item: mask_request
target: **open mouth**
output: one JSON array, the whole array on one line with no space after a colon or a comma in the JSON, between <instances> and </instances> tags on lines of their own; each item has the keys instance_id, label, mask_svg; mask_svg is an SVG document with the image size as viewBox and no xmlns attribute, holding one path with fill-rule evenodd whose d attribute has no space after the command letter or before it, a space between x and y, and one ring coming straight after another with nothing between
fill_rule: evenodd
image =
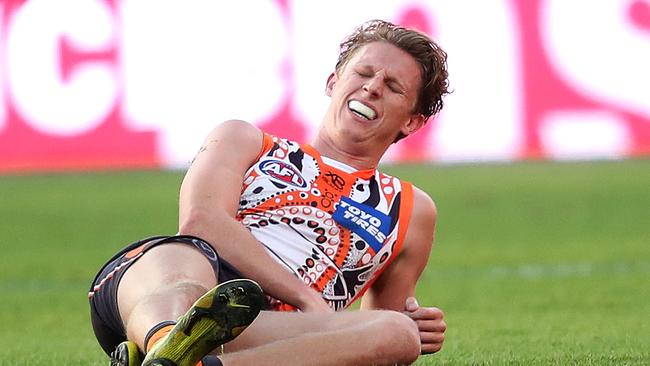
<instances>
[{"instance_id":1,"label":"open mouth","mask_svg":"<svg viewBox=\"0 0 650 366\"><path fill-rule=\"evenodd\" d=\"M350 111L354 114L367 121L372 120L376 118L377 114L372 108L356 100L350 100L348 103L348 107Z\"/></svg>"}]
</instances>

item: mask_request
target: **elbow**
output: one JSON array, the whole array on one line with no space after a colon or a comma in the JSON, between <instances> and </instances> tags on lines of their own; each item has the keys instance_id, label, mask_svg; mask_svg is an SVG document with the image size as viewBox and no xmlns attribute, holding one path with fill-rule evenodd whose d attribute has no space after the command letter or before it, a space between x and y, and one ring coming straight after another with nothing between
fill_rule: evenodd
<instances>
[{"instance_id":1,"label":"elbow","mask_svg":"<svg viewBox=\"0 0 650 366\"><path fill-rule=\"evenodd\" d=\"M182 213L179 222L179 235L190 235L200 237L202 239L206 230L208 220L208 216L207 212L203 209L199 208L193 208L187 211L189 212Z\"/></svg>"}]
</instances>

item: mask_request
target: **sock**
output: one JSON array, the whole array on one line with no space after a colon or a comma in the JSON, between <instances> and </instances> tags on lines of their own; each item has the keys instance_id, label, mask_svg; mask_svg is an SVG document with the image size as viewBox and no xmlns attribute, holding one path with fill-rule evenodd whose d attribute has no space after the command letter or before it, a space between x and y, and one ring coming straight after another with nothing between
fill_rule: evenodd
<instances>
[{"instance_id":1,"label":"sock","mask_svg":"<svg viewBox=\"0 0 650 366\"><path fill-rule=\"evenodd\" d=\"M173 327L175 326L176 322L172 321L164 321L157 324L150 329L146 335L144 339L145 353L152 348L155 343L170 332Z\"/></svg>"},{"instance_id":2,"label":"sock","mask_svg":"<svg viewBox=\"0 0 650 366\"><path fill-rule=\"evenodd\" d=\"M146 335L144 340L145 348L145 353L153 347L155 343L168 334L174 326L175 326L176 322L170 321L164 321L152 327ZM221 360L216 356L211 355L207 355L195 366L223 366Z\"/></svg>"},{"instance_id":3,"label":"sock","mask_svg":"<svg viewBox=\"0 0 650 366\"><path fill-rule=\"evenodd\" d=\"M220 359L216 356L212 355L207 355L209 356L205 356L197 365L198 366L223 366L223 365Z\"/></svg>"}]
</instances>

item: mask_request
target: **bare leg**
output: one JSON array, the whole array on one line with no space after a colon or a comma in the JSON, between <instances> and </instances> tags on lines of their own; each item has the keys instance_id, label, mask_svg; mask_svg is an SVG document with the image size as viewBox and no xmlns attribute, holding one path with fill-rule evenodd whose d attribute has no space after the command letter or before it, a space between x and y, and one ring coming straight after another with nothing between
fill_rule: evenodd
<instances>
[{"instance_id":1,"label":"bare leg","mask_svg":"<svg viewBox=\"0 0 650 366\"><path fill-rule=\"evenodd\" d=\"M253 365L303 364L312 366L323 365L358 365L407 364L413 362L421 352L417 327L411 319L399 313L390 311L351 311L330 314L316 313L296 313L262 312L252 324L236 339L226 345L226 353L220 357L226 366ZM151 249L125 273L118 290L118 302L120 313L126 327L128 338L144 349L144 337L151 327L163 321L176 319L187 311L196 299L216 285L216 279L211 266L205 257L195 249L184 244L166 244Z\"/></svg>"},{"instance_id":2,"label":"bare leg","mask_svg":"<svg viewBox=\"0 0 650 366\"><path fill-rule=\"evenodd\" d=\"M125 325L128 338L136 343L144 351L144 338L147 332L154 326L163 321L175 320L187 311L192 304L202 295L216 285L216 279L209 261L196 249L185 244L166 244L152 248L129 268L122 278L118 290L118 305L121 317Z\"/></svg>"},{"instance_id":3,"label":"bare leg","mask_svg":"<svg viewBox=\"0 0 650 366\"><path fill-rule=\"evenodd\" d=\"M262 312L251 326L236 339L226 345L226 354L220 356L225 366L250 365L278 365L282 364L315 366L322 365L380 365L407 364L414 362L420 353L420 343L417 326L411 319L400 313L391 311L351 311L332 314Z\"/></svg>"}]
</instances>

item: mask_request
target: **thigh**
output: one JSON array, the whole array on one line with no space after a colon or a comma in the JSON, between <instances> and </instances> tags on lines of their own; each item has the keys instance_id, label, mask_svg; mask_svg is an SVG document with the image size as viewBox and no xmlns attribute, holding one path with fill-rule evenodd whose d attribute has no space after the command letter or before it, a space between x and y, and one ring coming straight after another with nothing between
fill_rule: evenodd
<instances>
[{"instance_id":1,"label":"thigh","mask_svg":"<svg viewBox=\"0 0 650 366\"><path fill-rule=\"evenodd\" d=\"M98 341L106 353L110 354L120 342L126 339L126 332L120 317L117 302L117 291L121 278L131 265L138 259L149 243L165 239L165 236L158 236L144 239L130 244L121 250L105 263L94 278L89 290L88 296L89 300L92 326Z\"/></svg>"},{"instance_id":2,"label":"thigh","mask_svg":"<svg viewBox=\"0 0 650 366\"><path fill-rule=\"evenodd\" d=\"M209 289L215 286L217 281L214 269L207 257L195 248L186 244L174 242L156 246L151 249L129 268L121 279L117 294L118 306L122 319L127 319L134 306L140 302L142 298L146 297L166 286L186 281Z\"/></svg>"},{"instance_id":3,"label":"thigh","mask_svg":"<svg viewBox=\"0 0 650 366\"><path fill-rule=\"evenodd\" d=\"M262 311L252 324L234 340L224 346L225 352L233 352L255 347L280 340L287 339L303 335L307 333L325 332L365 326L379 317L383 310L369 310L367 311L342 311L334 313L320 313L312 312L308 313L296 312Z\"/></svg>"}]
</instances>

